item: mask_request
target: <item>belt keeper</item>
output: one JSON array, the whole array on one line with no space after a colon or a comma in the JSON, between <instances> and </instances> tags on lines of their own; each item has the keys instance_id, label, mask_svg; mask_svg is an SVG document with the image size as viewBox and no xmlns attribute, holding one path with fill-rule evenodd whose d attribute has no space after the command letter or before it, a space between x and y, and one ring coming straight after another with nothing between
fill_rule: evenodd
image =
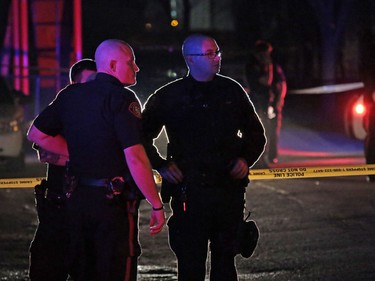
<instances>
[{"instance_id":1,"label":"belt keeper","mask_svg":"<svg viewBox=\"0 0 375 281\"><path fill-rule=\"evenodd\" d=\"M158 208L153 207L151 208L155 211L160 211L164 209L164 205L162 203L162 206Z\"/></svg>"}]
</instances>

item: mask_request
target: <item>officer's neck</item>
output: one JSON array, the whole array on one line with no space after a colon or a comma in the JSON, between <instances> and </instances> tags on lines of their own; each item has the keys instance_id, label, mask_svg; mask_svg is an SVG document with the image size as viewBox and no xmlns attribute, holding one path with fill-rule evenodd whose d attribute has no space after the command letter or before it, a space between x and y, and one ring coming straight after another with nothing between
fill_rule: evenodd
<instances>
[{"instance_id":1,"label":"officer's neck","mask_svg":"<svg viewBox=\"0 0 375 281\"><path fill-rule=\"evenodd\" d=\"M208 82L213 80L215 76L215 74L198 73L192 72L190 70L190 74L193 79L199 82Z\"/></svg>"}]
</instances>

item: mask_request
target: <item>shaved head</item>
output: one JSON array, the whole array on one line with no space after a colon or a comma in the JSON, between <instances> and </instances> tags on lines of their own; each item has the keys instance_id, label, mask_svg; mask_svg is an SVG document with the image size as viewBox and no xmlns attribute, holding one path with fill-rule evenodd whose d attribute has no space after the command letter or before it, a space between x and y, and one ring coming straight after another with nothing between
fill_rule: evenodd
<instances>
[{"instance_id":1,"label":"shaved head","mask_svg":"<svg viewBox=\"0 0 375 281\"><path fill-rule=\"evenodd\" d=\"M193 34L186 38L182 46L182 51L185 62L188 68L189 72L196 80L201 81L208 81L212 80L217 73L219 73L221 65L221 55L219 47L216 42L212 37L206 35L200 34Z\"/></svg>"},{"instance_id":2,"label":"shaved head","mask_svg":"<svg viewBox=\"0 0 375 281\"><path fill-rule=\"evenodd\" d=\"M97 47L95 54L95 59L97 66L98 71L102 72L106 72L106 71L110 64L109 62L113 59L117 59L123 51L124 52L131 54L132 52L131 47L125 42L121 40L115 39L109 39L104 41Z\"/></svg>"},{"instance_id":3,"label":"shaved head","mask_svg":"<svg viewBox=\"0 0 375 281\"><path fill-rule=\"evenodd\" d=\"M208 40L214 40L214 39L208 36L201 34L193 34L186 38L182 46L182 50L183 56L186 56L188 54L201 53L204 42Z\"/></svg>"},{"instance_id":4,"label":"shaved head","mask_svg":"<svg viewBox=\"0 0 375 281\"><path fill-rule=\"evenodd\" d=\"M129 44L124 41L116 39L109 39L102 42L97 48L95 52L95 59L97 67L97 71L100 72L106 73L115 77L119 80L125 85L134 85L136 82L136 74L139 70L138 66L135 63L135 59L133 50Z\"/></svg>"}]
</instances>

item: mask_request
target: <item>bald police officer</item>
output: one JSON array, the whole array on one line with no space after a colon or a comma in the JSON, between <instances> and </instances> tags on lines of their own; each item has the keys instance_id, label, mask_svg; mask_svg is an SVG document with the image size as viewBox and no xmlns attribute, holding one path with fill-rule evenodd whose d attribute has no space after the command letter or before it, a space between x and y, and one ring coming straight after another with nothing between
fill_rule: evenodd
<instances>
[{"instance_id":1,"label":"bald police officer","mask_svg":"<svg viewBox=\"0 0 375 281\"><path fill-rule=\"evenodd\" d=\"M68 198L67 203L70 244L68 256L70 271L74 280L130 280L127 269L130 265L127 257L131 251L137 251L129 241L138 239L133 234L134 222L123 199L127 196L131 188L137 187L152 206L150 225L150 234L160 233L165 223L163 206L157 191L150 164L142 144L141 115L140 105L135 93L126 87L136 84L136 73L139 71L132 48L125 41L110 39L102 42L95 51L95 59L98 71L95 80L82 84L69 86L60 92L57 97L35 120L28 134L28 138L49 151L69 156L69 174L67 178L65 191ZM62 133L67 141L58 136Z\"/></svg>"}]
</instances>

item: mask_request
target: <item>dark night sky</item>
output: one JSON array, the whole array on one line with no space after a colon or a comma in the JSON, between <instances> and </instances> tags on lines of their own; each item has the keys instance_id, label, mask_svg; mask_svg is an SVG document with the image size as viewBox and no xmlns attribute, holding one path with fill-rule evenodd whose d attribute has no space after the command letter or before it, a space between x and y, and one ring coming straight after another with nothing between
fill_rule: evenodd
<instances>
[{"instance_id":1,"label":"dark night sky","mask_svg":"<svg viewBox=\"0 0 375 281\"><path fill-rule=\"evenodd\" d=\"M146 1L136 1L116 0L106 1L105 5L99 1L82 0L83 22L83 35L84 49L88 55L94 52L97 45L102 41L109 38L118 38L127 41L131 41L135 44L140 41L144 44L148 42L159 44L155 41L162 39L159 34L151 33L147 33L144 27L147 20L153 19L154 25L159 24L168 29L169 25L169 21L167 11L163 11L164 15L158 10L158 14L154 16L151 14L144 11Z\"/></svg>"},{"instance_id":2,"label":"dark night sky","mask_svg":"<svg viewBox=\"0 0 375 281\"><path fill-rule=\"evenodd\" d=\"M265 0L232 0L233 5L229 8L233 14L235 31L225 33L215 32L215 28L207 31L216 38L224 51L223 59L225 63L231 59L244 60L250 51L255 41L260 38L270 41L274 46L274 55L283 66L288 75L291 86L293 82L307 84L319 83L321 72L322 39L319 16L324 11L316 12L310 3L328 4L335 0L318 0L314 1L288 0L279 1ZM166 0L161 0L157 2L150 0L139 1L133 0L120 0L102 1L82 0L83 22L83 49L85 57L93 57L95 50L99 43L108 38L117 38L122 39L130 43L136 52L138 63L142 66L148 63L154 66L181 64L182 59L179 51L184 38L188 33L178 29L173 30L169 25L169 12L166 6L157 5L161 3L170 3ZM337 53L340 60L337 66L342 67L339 79L356 79L356 70L352 67L356 62L356 39L358 42L358 32L367 18L371 25L372 14L366 6L374 9L375 5L370 5L371 0L364 0L359 2L354 1L345 29L344 36L339 43ZM339 18L338 7L347 0L335 1L337 10L331 23L325 23L327 28L336 27L335 19ZM146 30L145 25L148 21L154 25L152 30ZM173 55L166 53L165 48L174 47ZM221 3L212 1L214 5ZM324 9L324 5L319 8Z\"/></svg>"}]
</instances>

